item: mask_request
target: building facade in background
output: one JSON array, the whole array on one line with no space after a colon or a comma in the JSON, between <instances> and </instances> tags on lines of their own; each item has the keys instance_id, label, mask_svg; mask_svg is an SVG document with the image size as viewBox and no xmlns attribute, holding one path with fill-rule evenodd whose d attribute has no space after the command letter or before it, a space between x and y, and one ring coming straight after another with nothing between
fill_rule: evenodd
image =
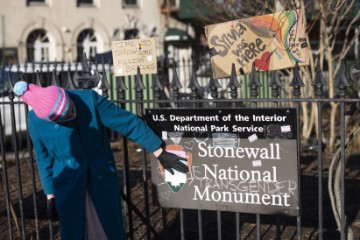
<instances>
[{"instance_id":1,"label":"building facade in background","mask_svg":"<svg viewBox=\"0 0 360 240\"><path fill-rule=\"evenodd\" d=\"M180 0L170 1L162 0L38 0L0 0L0 41L0 55L2 64L14 64L28 62L55 61L78 61L84 51L88 59L94 60L97 54L102 54L111 51L111 41L136 38L155 37L159 56L164 52L163 44L164 38L169 27L187 29L184 24L168 17L163 10L169 4L175 9L179 4Z\"/></svg>"}]
</instances>

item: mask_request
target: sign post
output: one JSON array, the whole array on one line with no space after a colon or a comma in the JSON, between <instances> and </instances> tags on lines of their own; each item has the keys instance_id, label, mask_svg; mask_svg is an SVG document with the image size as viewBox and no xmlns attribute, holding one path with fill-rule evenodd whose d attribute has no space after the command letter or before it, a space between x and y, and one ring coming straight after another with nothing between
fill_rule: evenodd
<instances>
[{"instance_id":1,"label":"sign post","mask_svg":"<svg viewBox=\"0 0 360 240\"><path fill-rule=\"evenodd\" d=\"M269 214L283 214L293 216L297 215L299 210L298 169L297 128L296 124L297 114L295 108L259 108L253 109L242 108L238 109L180 109L147 109L146 115L147 123L165 141L167 150L187 159L190 172L186 174L177 172L172 176L168 171L164 170L158 161L152 160L152 181L157 189L159 203L164 207L185 208Z\"/></svg>"}]
</instances>

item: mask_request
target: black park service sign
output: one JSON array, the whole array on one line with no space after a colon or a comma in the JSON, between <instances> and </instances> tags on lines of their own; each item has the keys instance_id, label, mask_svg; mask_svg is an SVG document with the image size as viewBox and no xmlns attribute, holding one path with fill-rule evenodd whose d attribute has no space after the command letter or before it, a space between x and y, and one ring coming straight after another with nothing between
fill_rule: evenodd
<instances>
[{"instance_id":1,"label":"black park service sign","mask_svg":"<svg viewBox=\"0 0 360 240\"><path fill-rule=\"evenodd\" d=\"M164 207L185 208L269 214L282 214L294 216L299 213L298 200L299 196L298 181L298 162L297 115L295 108L259 108L253 109L241 108L239 109L146 109L146 116L147 124L165 141L167 151L172 152L186 159L190 171L186 174L177 172L173 175L166 171L157 160L153 159L151 164L152 180L156 190L159 203Z\"/></svg>"}]
</instances>

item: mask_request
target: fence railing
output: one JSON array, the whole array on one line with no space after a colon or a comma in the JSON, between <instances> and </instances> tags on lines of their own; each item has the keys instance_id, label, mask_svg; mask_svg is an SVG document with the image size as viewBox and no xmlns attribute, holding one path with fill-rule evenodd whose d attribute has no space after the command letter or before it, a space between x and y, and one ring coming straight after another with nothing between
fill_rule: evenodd
<instances>
[{"instance_id":1,"label":"fence railing","mask_svg":"<svg viewBox=\"0 0 360 240\"><path fill-rule=\"evenodd\" d=\"M188 78L179 79L176 68L172 68L163 75L138 75L125 78L114 76L111 64L90 64L86 70L81 63L52 63L39 65L33 64L5 67L1 69L0 136L0 162L1 178L0 201L0 239L59 239L59 226L57 222L49 222L46 217L46 203L37 172L35 159L27 131L26 119L28 108L11 91L13 83L21 79L43 86L54 84L67 88L92 88L116 103L142 117L146 108L181 108L185 107L198 108L278 107L291 106L296 107L299 113L298 122L299 127L304 116L299 104L317 104L318 123L314 132L318 132L311 146L307 142L299 141L300 158L299 162L300 198L300 214L294 217L198 210L176 209L165 209L158 205L151 183L149 165L150 157L142 148L115 133L110 132L117 169L120 178L127 237L131 239L293 239L347 239L350 232L356 240L360 235L359 216L355 216L359 210L359 196L345 197L345 193L357 193L360 185L357 170L348 166L352 158L346 147L351 140L355 139L356 131L348 135L346 117L356 118L356 111L346 111L348 106L354 106L360 102L358 98L345 98L348 84L340 79L335 87L340 94L338 99L330 99L325 97L324 83L315 78L313 86L316 98L301 98L302 82L296 70L287 86L280 83L277 73L265 73L239 77L234 74L231 78L218 80L200 76L199 69L195 70L189 67ZM329 115L325 114L327 106L331 103L339 104L340 113L336 119L338 140L337 148L331 153L319 150L325 148L321 134L329 127L324 125ZM331 195L326 188L325 180L329 179L335 166L331 166L333 156L338 156L341 192L337 210L332 209ZM96 70L99 74L99 82L90 82L80 76L85 73L92 77Z\"/></svg>"}]
</instances>

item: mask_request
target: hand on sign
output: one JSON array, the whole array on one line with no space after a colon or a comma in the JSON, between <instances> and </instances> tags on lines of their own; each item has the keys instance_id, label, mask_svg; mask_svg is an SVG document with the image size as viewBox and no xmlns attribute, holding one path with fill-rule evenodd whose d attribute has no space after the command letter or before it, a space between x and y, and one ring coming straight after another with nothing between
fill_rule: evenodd
<instances>
[{"instance_id":1,"label":"hand on sign","mask_svg":"<svg viewBox=\"0 0 360 240\"><path fill-rule=\"evenodd\" d=\"M164 150L158 157L158 159L163 167L163 168L167 170L173 175L174 175L174 173L173 169L174 169L181 172L186 173L188 172L188 168L186 164L185 164L180 161L187 161L187 159L185 158L180 157L172 153L168 152Z\"/></svg>"}]
</instances>

